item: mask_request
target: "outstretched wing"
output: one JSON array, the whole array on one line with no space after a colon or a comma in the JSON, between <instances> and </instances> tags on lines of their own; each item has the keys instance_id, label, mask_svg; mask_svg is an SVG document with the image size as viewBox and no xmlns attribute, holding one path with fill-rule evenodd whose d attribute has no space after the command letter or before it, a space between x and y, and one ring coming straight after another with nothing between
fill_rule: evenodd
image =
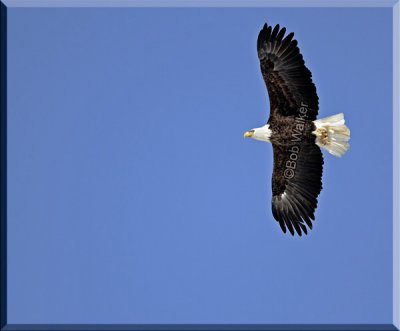
<instances>
[{"instance_id":1,"label":"outstretched wing","mask_svg":"<svg viewBox=\"0 0 400 331\"><path fill-rule=\"evenodd\" d=\"M298 108L301 107L301 103L306 104L309 109L307 116L307 120L315 120L318 113L318 98L315 85L312 81L312 75L309 69L305 65L302 54L301 54L297 45L297 41L293 39L294 33L290 33L285 37L286 28L280 29L277 24L272 31L272 27L265 24L258 37L257 44L257 48L262 74L267 87L270 101L270 113L271 117L275 113L286 116L296 116Z\"/></svg>"},{"instance_id":2,"label":"outstretched wing","mask_svg":"<svg viewBox=\"0 0 400 331\"><path fill-rule=\"evenodd\" d=\"M317 198L322 188L323 157L319 147L314 144L306 144L287 146L273 144L274 160L274 165L272 179L272 212L274 217L279 223L285 234L287 227L293 236L295 231L301 236L303 231L307 235L307 229L306 224L312 230L312 224L311 220L314 220L314 212L317 206Z\"/></svg>"}]
</instances>

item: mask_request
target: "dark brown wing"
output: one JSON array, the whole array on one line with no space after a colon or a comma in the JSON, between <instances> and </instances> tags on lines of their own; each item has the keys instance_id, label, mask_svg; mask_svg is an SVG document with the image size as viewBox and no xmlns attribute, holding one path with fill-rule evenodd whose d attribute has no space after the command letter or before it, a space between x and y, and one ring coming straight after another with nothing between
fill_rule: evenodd
<instances>
[{"instance_id":1,"label":"dark brown wing","mask_svg":"<svg viewBox=\"0 0 400 331\"><path fill-rule=\"evenodd\" d=\"M297 45L297 41L293 39L294 33L290 33L285 37L286 28L280 29L277 24L272 31L272 27L265 24L258 37L257 44L257 48L262 74L267 87L270 101L270 116L273 116L275 112L285 116L296 116L298 109L302 103L307 105L309 109L307 116L307 120L315 120L318 113L318 98L315 85L312 81L312 75L309 69L305 65L302 54L301 54Z\"/></svg>"},{"instance_id":2,"label":"dark brown wing","mask_svg":"<svg viewBox=\"0 0 400 331\"><path fill-rule=\"evenodd\" d=\"M314 212L317 206L317 198L322 188L323 157L319 147L317 145L304 143L304 144L288 146L273 144L274 160L274 165L272 179L272 212L274 217L279 223L284 233L287 228L293 236L295 231L301 236L303 231L307 235L307 229L306 224L312 230L312 224L311 220L314 220Z\"/></svg>"}]
</instances>

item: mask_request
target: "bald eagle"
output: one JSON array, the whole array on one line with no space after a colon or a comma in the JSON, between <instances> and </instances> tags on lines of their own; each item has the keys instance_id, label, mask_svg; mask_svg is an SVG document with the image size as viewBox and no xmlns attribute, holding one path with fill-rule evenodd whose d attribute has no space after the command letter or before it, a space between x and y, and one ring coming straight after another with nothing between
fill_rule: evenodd
<instances>
[{"instance_id":1,"label":"bald eagle","mask_svg":"<svg viewBox=\"0 0 400 331\"><path fill-rule=\"evenodd\" d=\"M296 231L299 236L307 233L307 225L310 230L315 219L314 213L317 206L317 198L322 188L323 158L320 147L340 158L349 148L350 131L347 127L342 113L317 120L318 108L318 97L310 70L306 67L293 32L285 36L286 30L277 25L273 28L266 23L258 35L257 48L262 75L268 91L270 107L270 114L267 124L261 127L252 129L244 133L244 137L250 137L255 139L272 143L274 160L272 178L272 213L285 234L288 229L293 236Z\"/></svg>"}]
</instances>

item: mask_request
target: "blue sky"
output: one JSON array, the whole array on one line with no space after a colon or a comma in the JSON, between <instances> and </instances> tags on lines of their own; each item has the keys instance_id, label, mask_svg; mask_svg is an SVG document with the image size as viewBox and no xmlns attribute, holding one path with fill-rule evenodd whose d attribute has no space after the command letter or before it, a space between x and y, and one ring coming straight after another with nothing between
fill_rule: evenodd
<instances>
[{"instance_id":1,"label":"blue sky","mask_svg":"<svg viewBox=\"0 0 400 331\"><path fill-rule=\"evenodd\" d=\"M233 8L163 8L43 9L10 8L9 13L8 90L8 323L392 323L392 82L391 9ZM341 160L325 153L323 185L313 231L301 238L283 234L271 214L272 145L243 138L243 131L266 123L270 107L256 56L256 37L264 22L285 26L295 34L320 96L319 118L343 111L352 135L350 150Z\"/></svg>"}]
</instances>

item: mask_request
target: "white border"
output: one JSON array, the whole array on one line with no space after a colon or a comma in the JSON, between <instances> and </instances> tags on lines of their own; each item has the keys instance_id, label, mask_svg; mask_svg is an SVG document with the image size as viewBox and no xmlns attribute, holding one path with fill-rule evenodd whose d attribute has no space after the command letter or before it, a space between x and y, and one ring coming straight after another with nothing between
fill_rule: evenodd
<instances>
[{"instance_id":1,"label":"white border","mask_svg":"<svg viewBox=\"0 0 400 331\"><path fill-rule=\"evenodd\" d=\"M280 0L191 0L0 0L8 7L393 7L399 0Z\"/></svg>"},{"instance_id":2,"label":"white border","mask_svg":"<svg viewBox=\"0 0 400 331\"><path fill-rule=\"evenodd\" d=\"M400 239L400 216L399 209L400 194L399 190L400 184L400 109L400 96L399 73L400 68L399 64L400 48L400 27L399 23L400 17L400 5L398 1L393 8L393 324L400 330L400 251L399 241Z\"/></svg>"}]
</instances>

